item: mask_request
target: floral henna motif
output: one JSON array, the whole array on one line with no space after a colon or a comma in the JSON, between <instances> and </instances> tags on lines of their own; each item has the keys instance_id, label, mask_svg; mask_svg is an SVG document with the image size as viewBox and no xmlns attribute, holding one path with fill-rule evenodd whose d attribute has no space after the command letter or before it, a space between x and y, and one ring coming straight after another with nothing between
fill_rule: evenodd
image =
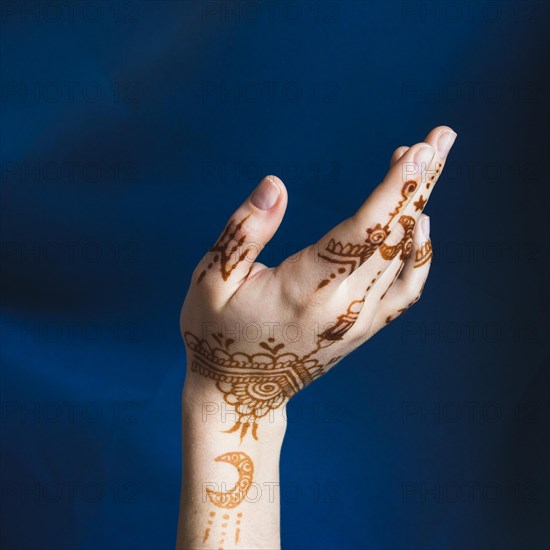
<instances>
[{"instance_id":1,"label":"floral henna motif","mask_svg":"<svg viewBox=\"0 0 550 550\"><path fill-rule=\"evenodd\" d=\"M231 352L230 349L234 341L230 339L225 340L220 332L213 337L221 347L211 347L206 340L200 340L189 332L185 332L185 341L188 348L192 353L191 370L216 381L216 388L223 393L225 402L234 407L237 417L236 424L226 432L240 431L241 441L252 426L252 436L257 440L257 422L272 410L278 408L298 391L324 373L323 365L309 354L300 358L296 353L283 351L284 344L274 344L273 338L260 342L261 351L252 355L240 352Z\"/></svg>"},{"instance_id":2,"label":"floral henna motif","mask_svg":"<svg viewBox=\"0 0 550 550\"><path fill-rule=\"evenodd\" d=\"M420 247L415 253L415 262L413 266L414 268L418 268L427 263L432 258L433 254L431 241L428 240L420 246Z\"/></svg>"},{"instance_id":3,"label":"floral henna motif","mask_svg":"<svg viewBox=\"0 0 550 550\"><path fill-rule=\"evenodd\" d=\"M274 337L258 343L261 351L251 354L230 350L236 341L232 339L225 339L221 332L210 335L217 345L212 347L205 339L200 339L187 331L184 336L188 350L192 353L190 370L215 381L217 389L223 394L225 402L233 407L237 415L236 423L226 432L230 433L240 430L241 441L251 428L253 439L258 439L257 433L258 421L271 411L280 407L297 392L326 372L325 366L315 356L319 350L326 348L343 339L345 335L353 326L357 320L365 298L351 302L345 313L338 316L336 322L318 335L315 347L308 353L302 356L284 350L285 344L281 343L276 344ZM326 366L331 366L343 357L336 356L327 361Z\"/></svg>"},{"instance_id":4,"label":"floral henna motif","mask_svg":"<svg viewBox=\"0 0 550 550\"><path fill-rule=\"evenodd\" d=\"M416 181L410 180L405 183L401 190L401 198L393 211L389 213L389 219L385 225L377 224L375 227L366 229L367 236L364 243L357 244L349 243L344 244L333 239L330 240L323 253L318 253L319 258L328 262L341 265L336 272L333 271L330 275L319 283L317 290L329 284L331 280L336 278L337 274L350 274L354 271L372 256L377 249L382 246L390 231L389 228L393 220L401 211L405 204L416 190L418 185Z\"/></svg>"},{"instance_id":5,"label":"floral henna motif","mask_svg":"<svg viewBox=\"0 0 550 550\"><path fill-rule=\"evenodd\" d=\"M238 223L234 220L230 220L219 238L210 250L207 256L212 259L207 266L200 274L197 281L197 286L201 282L208 270L218 263L222 277L226 281L240 262L244 260L248 251L247 247L239 253L247 236L243 234L237 239L236 237L241 231L242 226L249 216L247 216Z\"/></svg>"}]
</instances>

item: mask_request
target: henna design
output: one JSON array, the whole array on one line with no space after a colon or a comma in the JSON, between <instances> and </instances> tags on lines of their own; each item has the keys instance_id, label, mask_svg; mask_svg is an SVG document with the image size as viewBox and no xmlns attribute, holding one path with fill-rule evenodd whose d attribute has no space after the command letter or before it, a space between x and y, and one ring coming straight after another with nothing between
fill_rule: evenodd
<instances>
[{"instance_id":1,"label":"henna design","mask_svg":"<svg viewBox=\"0 0 550 550\"><path fill-rule=\"evenodd\" d=\"M392 222L395 217L400 213L402 208L405 203L409 198L416 190L418 183L414 180L408 180L403 186L401 190L401 199L395 209L390 213L390 217L387 224L388 225Z\"/></svg>"},{"instance_id":2,"label":"henna design","mask_svg":"<svg viewBox=\"0 0 550 550\"><path fill-rule=\"evenodd\" d=\"M239 541L240 529L238 526L240 526L242 515L242 513L238 513L237 516L236 524L237 526L235 534L235 544L238 544Z\"/></svg>"},{"instance_id":3,"label":"henna design","mask_svg":"<svg viewBox=\"0 0 550 550\"><path fill-rule=\"evenodd\" d=\"M233 257L242 246L247 236L242 234L238 240L236 236L249 216L247 216L238 223L234 220L230 220L219 238L210 250L208 254L213 256L212 260L204 270L200 274L197 281L198 286L208 271L219 262L220 273L225 282L240 262L244 260L248 252L247 248L240 253L234 262Z\"/></svg>"},{"instance_id":4,"label":"henna design","mask_svg":"<svg viewBox=\"0 0 550 550\"><path fill-rule=\"evenodd\" d=\"M381 246L380 251L383 258L387 260L392 260L400 253L401 264L385 292L382 295L380 299L382 300L398 278L404 266L406 260L412 251L413 245L413 235L415 224L415 219L410 216L401 216L399 223L404 229L404 234L401 240L395 245L386 245L385 243Z\"/></svg>"},{"instance_id":5,"label":"henna design","mask_svg":"<svg viewBox=\"0 0 550 550\"><path fill-rule=\"evenodd\" d=\"M424 199L422 195L420 195L419 199L412 204L415 206L415 211L422 211L424 208L427 202L427 199Z\"/></svg>"},{"instance_id":6,"label":"henna design","mask_svg":"<svg viewBox=\"0 0 550 550\"><path fill-rule=\"evenodd\" d=\"M416 249L415 256L415 263L413 266L414 268L418 268L430 261L433 255L432 245L430 239L424 243L423 242L417 251Z\"/></svg>"},{"instance_id":7,"label":"henna design","mask_svg":"<svg viewBox=\"0 0 550 550\"><path fill-rule=\"evenodd\" d=\"M224 462L232 465L237 469L239 476L237 483L230 489L226 491L215 491L209 488L206 489L207 496L214 505L224 508L233 508L239 505L246 496L252 484L254 471L254 465L252 459L246 454L242 452L230 452L216 458L215 462Z\"/></svg>"},{"instance_id":8,"label":"henna design","mask_svg":"<svg viewBox=\"0 0 550 550\"><path fill-rule=\"evenodd\" d=\"M413 241L413 233L415 225L415 219L410 216L401 216L398 223L404 228L404 234L401 240L395 245L388 245L384 242L380 248L380 253L385 260L393 260L401 251L400 260L405 261L412 251Z\"/></svg>"},{"instance_id":9,"label":"henna design","mask_svg":"<svg viewBox=\"0 0 550 550\"><path fill-rule=\"evenodd\" d=\"M364 299L366 299L367 294L378 279L382 272L383 271L378 271L376 275L371 281L369 285L366 289Z\"/></svg>"},{"instance_id":10,"label":"henna design","mask_svg":"<svg viewBox=\"0 0 550 550\"><path fill-rule=\"evenodd\" d=\"M221 538L218 542L218 550L223 550L223 546L225 542L225 538L227 534L227 529L232 526L232 522L234 518L231 517L230 513L223 514L221 526L218 530ZM205 530L203 537L202 543L205 544L209 538L213 529L213 520L216 516L216 512L211 510L207 524L208 526ZM235 545L238 545L240 537L240 526L243 513L239 512L236 517L237 518L234 522L235 528L234 539Z\"/></svg>"},{"instance_id":11,"label":"henna design","mask_svg":"<svg viewBox=\"0 0 550 550\"><path fill-rule=\"evenodd\" d=\"M252 355L240 352L231 353L230 348L234 341L230 339L224 340L222 333L212 336L221 347L210 347L206 340L200 340L189 332L185 332L185 341L188 347L193 352L191 370L216 381L216 386L222 393L226 403L233 406L238 417L234 426L226 431L229 433L240 430L241 441L252 425L252 436L257 440L257 421L267 415L270 410L278 408L298 391L325 372L322 366L317 359L311 358L310 354L300 357L294 353L283 351L284 343L275 344L273 338L260 342L261 351Z\"/></svg>"},{"instance_id":12,"label":"henna design","mask_svg":"<svg viewBox=\"0 0 550 550\"><path fill-rule=\"evenodd\" d=\"M226 535L225 529L227 528L227 521L225 521L221 526L223 530L222 529L221 536L222 537L219 543L219 550L223 550L223 545L225 541L224 538ZM226 513L223 517L224 520L227 520L231 517L227 514Z\"/></svg>"},{"instance_id":13,"label":"henna design","mask_svg":"<svg viewBox=\"0 0 550 550\"><path fill-rule=\"evenodd\" d=\"M221 332L211 335L217 346L211 347L205 338L201 340L188 331L184 335L185 343L192 355L190 370L215 381L217 389L223 394L224 401L233 407L237 416L236 423L225 432L230 433L240 430L241 442L250 429L254 439L258 439L257 433L258 421L271 411L280 407L297 392L325 373L325 366L314 356L320 350L328 347L341 340L356 322L366 297L360 300L354 300L348 307L345 313L338 316L335 323L318 335L315 348L303 356L284 350L285 343L275 343L275 338L270 338L258 344L262 351L252 354L231 351L234 340L225 338ZM328 361L327 366L339 360L343 356L335 356Z\"/></svg>"},{"instance_id":14,"label":"henna design","mask_svg":"<svg viewBox=\"0 0 550 550\"><path fill-rule=\"evenodd\" d=\"M318 349L332 345L335 341L342 340L344 336L353 326L357 320L365 299L360 300L356 300L351 303L345 313L338 316L336 323L318 335Z\"/></svg>"},{"instance_id":15,"label":"henna design","mask_svg":"<svg viewBox=\"0 0 550 550\"><path fill-rule=\"evenodd\" d=\"M210 534L211 528L213 522L212 519L208 519L207 522L208 526L210 526L205 529L205 532L203 538L203 545L208 539ZM215 511L211 511L209 515L211 517L209 518L214 518L216 514L216 512Z\"/></svg>"},{"instance_id":16,"label":"henna design","mask_svg":"<svg viewBox=\"0 0 550 550\"><path fill-rule=\"evenodd\" d=\"M386 319L385 323L387 324L391 323L394 319L407 310L413 305L420 299L419 295L415 300L411 301L406 307L398 309L395 315L389 315Z\"/></svg>"},{"instance_id":17,"label":"henna design","mask_svg":"<svg viewBox=\"0 0 550 550\"><path fill-rule=\"evenodd\" d=\"M436 184L435 183L435 179L439 177L438 175L441 170L442 165L443 164L438 162L437 164L436 173L430 177L430 181L427 182L426 187L428 189L430 189L432 183Z\"/></svg>"},{"instance_id":18,"label":"henna design","mask_svg":"<svg viewBox=\"0 0 550 550\"><path fill-rule=\"evenodd\" d=\"M424 283L417 297L408 304L403 308L398 309L396 313L387 317L385 323L386 325L390 323L402 313L409 309L411 307L420 300L420 298L423 292L425 283Z\"/></svg>"},{"instance_id":19,"label":"henna design","mask_svg":"<svg viewBox=\"0 0 550 550\"><path fill-rule=\"evenodd\" d=\"M388 228L382 228L380 223L373 228L367 229L367 237L364 244L343 244L331 238L323 254L318 253L319 258L343 266L337 269L338 274L342 274L349 270L348 276L353 272L372 256L388 235ZM321 281L318 286L317 290L325 286L331 282L330 280L335 278L336 274L334 272L329 275L329 278Z\"/></svg>"},{"instance_id":20,"label":"henna design","mask_svg":"<svg viewBox=\"0 0 550 550\"><path fill-rule=\"evenodd\" d=\"M230 489L226 491L216 491L210 488L206 488L206 492L209 499L214 505L226 509L231 509L237 507L244 499L253 483L254 469L254 465L252 460L245 452L230 452L216 457L215 462L224 462L232 465L237 469L239 477L237 483ZM229 522L232 519L229 513L225 513L222 518L221 528L219 544L219 549L223 550ZM216 515L216 511L211 511L207 522L208 526L205 530L203 537L203 545L208 539L212 530L213 519ZM242 513L238 513L236 522L235 545L239 540Z\"/></svg>"},{"instance_id":21,"label":"henna design","mask_svg":"<svg viewBox=\"0 0 550 550\"><path fill-rule=\"evenodd\" d=\"M418 185L415 180L409 180L402 186L401 193L401 198L392 212L388 213L389 217L387 223L383 226L380 224L366 230L367 235L364 243L357 244L349 243L344 244L331 238L323 253L318 253L318 257L328 262L341 265L336 272L333 271L330 275L319 283L317 290L327 285L339 274L347 273L348 276L369 259L380 246L382 246L390 231L390 226L396 216L398 216L404 206L411 196L416 190ZM405 217L401 217L400 222Z\"/></svg>"}]
</instances>

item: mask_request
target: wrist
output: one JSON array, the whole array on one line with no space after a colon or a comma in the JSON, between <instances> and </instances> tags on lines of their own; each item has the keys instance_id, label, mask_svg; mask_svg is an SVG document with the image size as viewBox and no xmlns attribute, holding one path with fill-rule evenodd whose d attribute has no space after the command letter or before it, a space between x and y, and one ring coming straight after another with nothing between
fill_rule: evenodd
<instances>
[{"instance_id":1,"label":"wrist","mask_svg":"<svg viewBox=\"0 0 550 550\"><path fill-rule=\"evenodd\" d=\"M280 447L286 431L287 420L286 415L286 403L276 408L269 409L261 418L254 414L255 410L251 408L247 409L238 404L235 406L230 398L217 388L216 381L201 376L188 370L185 381L182 396L182 415L184 431L194 438L204 438L216 444L220 443L234 447L252 444L261 449L267 445Z\"/></svg>"}]
</instances>

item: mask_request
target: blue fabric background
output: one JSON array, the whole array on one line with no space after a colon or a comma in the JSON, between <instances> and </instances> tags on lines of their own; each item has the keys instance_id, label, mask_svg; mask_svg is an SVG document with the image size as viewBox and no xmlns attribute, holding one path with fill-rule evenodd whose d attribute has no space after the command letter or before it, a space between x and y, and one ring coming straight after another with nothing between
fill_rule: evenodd
<instances>
[{"instance_id":1,"label":"blue fabric background","mask_svg":"<svg viewBox=\"0 0 550 550\"><path fill-rule=\"evenodd\" d=\"M448 123L460 136L429 207L436 256L422 302L292 401L282 460L282 538L284 548L534 550L549 547L548 348L548 90L549 4L529 2L213 2L209 1L3 2L1 9L1 163L2 203L1 545L6 549L157 549L174 547L180 479L180 394L186 366L177 319L192 268L263 174L277 173L288 185L290 202L285 221L261 261L272 265L312 241L356 209L383 176L393 148L421 140L431 127Z\"/></svg>"}]
</instances>

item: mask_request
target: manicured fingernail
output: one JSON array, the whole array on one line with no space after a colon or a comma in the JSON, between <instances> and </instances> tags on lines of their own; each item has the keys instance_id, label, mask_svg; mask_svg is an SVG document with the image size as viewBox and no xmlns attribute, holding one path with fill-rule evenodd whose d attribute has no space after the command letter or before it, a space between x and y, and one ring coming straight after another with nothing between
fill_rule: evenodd
<instances>
[{"instance_id":1,"label":"manicured fingernail","mask_svg":"<svg viewBox=\"0 0 550 550\"><path fill-rule=\"evenodd\" d=\"M280 189L276 184L272 182L270 178L266 177L259 184L252 194L250 199L253 205L262 210L269 210L275 205L280 195Z\"/></svg>"},{"instance_id":2,"label":"manicured fingernail","mask_svg":"<svg viewBox=\"0 0 550 550\"><path fill-rule=\"evenodd\" d=\"M424 166L428 165L431 161L435 153L434 149L429 145L423 145L414 153L414 160L415 164L419 165Z\"/></svg>"},{"instance_id":3,"label":"manicured fingernail","mask_svg":"<svg viewBox=\"0 0 550 550\"><path fill-rule=\"evenodd\" d=\"M425 238L428 239L430 234L430 220L429 216L425 215L422 218L421 222L421 226L422 232Z\"/></svg>"},{"instance_id":4,"label":"manicured fingernail","mask_svg":"<svg viewBox=\"0 0 550 550\"><path fill-rule=\"evenodd\" d=\"M457 135L454 131L446 131L439 137L437 147L440 154L444 159L447 156L456 139Z\"/></svg>"}]
</instances>

